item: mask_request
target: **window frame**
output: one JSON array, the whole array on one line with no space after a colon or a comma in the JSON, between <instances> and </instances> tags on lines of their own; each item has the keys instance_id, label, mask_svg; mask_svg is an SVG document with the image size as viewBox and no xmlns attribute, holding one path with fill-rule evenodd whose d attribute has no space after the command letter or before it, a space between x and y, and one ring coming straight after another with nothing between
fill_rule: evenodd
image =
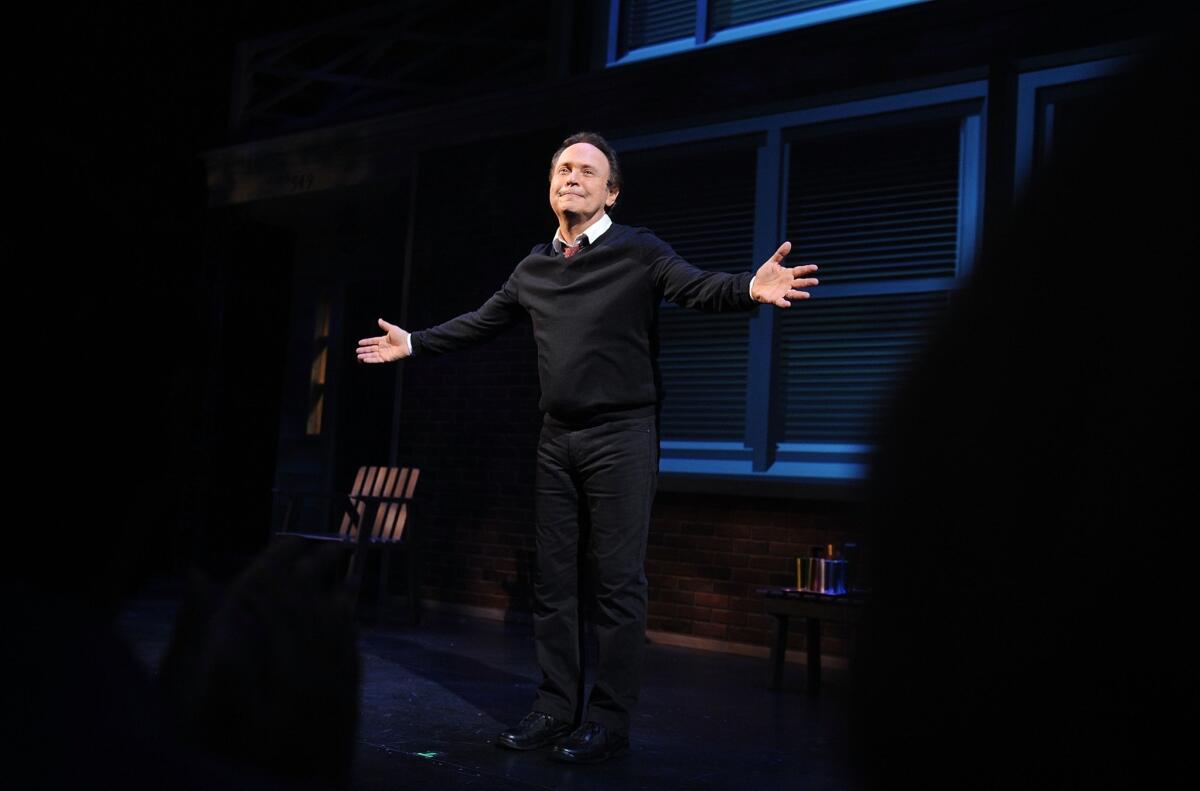
<instances>
[{"instance_id":1,"label":"window frame","mask_svg":"<svg viewBox=\"0 0 1200 791\"><path fill-rule=\"evenodd\" d=\"M1133 60L1128 56L1117 56L1040 69L1023 71L1018 77L1014 167L1014 202L1022 196L1032 177L1040 151L1044 152L1052 139L1054 103L1047 103L1046 123L1038 128L1041 90L1047 88L1115 76L1129 69Z\"/></svg>"},{"instance_id":2,"label":"window frame","mask_svg":"<svg viewBox=\"0 0 1200 791\"><path fill-rule=\"evenodd\" d=\"M607 38L605 48L605 65L611 67L674 55L680 53L827 23L847 18L885 11L926 2L930 0L843 0L833 5L783 15L773 18L734 26L712 33L708 22L710 0L696 0L695 26L693 35L631 49L621 53L620 46L622 0L610 0L609 5Z\"/></svg>"},{"instance_id":3,"label":"window frame","mask_svg":"<svg viewBox=\"0 0 1200 791\"><path fill-rule=\"evenodd\" d=\"M953 290L969 270L979 246L983 207L988 81L975 80L942 86L753 117L613 139L611 144L620 153L731 138L750 138L749 145L757 145L753 258L747 265L755 268L772 254L782 239L787 212L788 136L805 127L839 121L903 123L905 115L940 108L959 120L959 178L958 243L954 278L822 286L813 292L813 299L870 294ZM779 428L771 413L776 371L773 361L780 338L778 308L758 307L750 320L746 398L746 433L742 442L661 439L660 481L670 489L673 479L681 483L699 478L751 481L801 482L852 486L865 477L871 446L858 443L779 443Z\"/></svg>"}]
</instances>

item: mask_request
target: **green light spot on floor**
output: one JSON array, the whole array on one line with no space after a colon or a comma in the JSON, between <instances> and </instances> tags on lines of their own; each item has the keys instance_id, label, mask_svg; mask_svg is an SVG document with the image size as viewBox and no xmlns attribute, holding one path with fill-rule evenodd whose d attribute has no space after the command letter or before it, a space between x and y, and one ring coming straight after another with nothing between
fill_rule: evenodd
<instances>
[{"instance_id":1,"label":"green light spot on floor","mask_svg":"<svg viewBox=\"0 0 1200 791\"><path fill-rule=\"evenodd\" d=\"M434 758L439 754L436 752L417 752L416 755L429 759Z\"/></svg>"}]
</instances>

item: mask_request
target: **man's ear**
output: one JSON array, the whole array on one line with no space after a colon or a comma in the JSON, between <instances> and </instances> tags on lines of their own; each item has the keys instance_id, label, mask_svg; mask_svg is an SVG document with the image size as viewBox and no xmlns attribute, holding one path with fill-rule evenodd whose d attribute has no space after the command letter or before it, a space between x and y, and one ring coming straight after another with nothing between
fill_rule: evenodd
<instances>
[{"instance_id":1,"label":"man's ear","mask_svg":"<svg viewBox=\"0 0 1200 791\"><path fill-rule=\"evenodd\" d=\"M619 194L619 190L610 190L606 199L606 208L610 209L615 205L617 198Z\"/></svg>"}]
</instances>

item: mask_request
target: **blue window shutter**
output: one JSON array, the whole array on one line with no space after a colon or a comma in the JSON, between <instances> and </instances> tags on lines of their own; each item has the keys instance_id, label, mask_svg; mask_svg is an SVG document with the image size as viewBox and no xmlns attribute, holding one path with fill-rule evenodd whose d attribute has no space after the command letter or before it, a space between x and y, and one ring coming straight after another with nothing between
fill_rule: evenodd
<instances>
[{"instance_id":1,"label":"blue window shutter","mask_svg":"<svg viewBox=\"0 0 1200 791\"><path fill-rule=\"evenodd\" d=\"M840 3L845 0L712 0L709 15L711 29L717 31L736 26L769 19Z\"/></svg>"},{"instance_id":2,"label":"blue window shutter","mask_svg":"<svg viewBox=\"0 0 1200 791\"><path fill-rule=\"evenodd\" d=\"M621 0L620 51L625 52L650 45L682 38L695 37L696 0Z\"/></svg>"},{"instance_id":3,"label":"blue window shutter","mask_svg":"<svg viewBox=\"0 0 1200 791\"><path fill-rule=\"evenodd\" d=\"M878 411L946 308L949 287L957 271L960 121L949 119L912 126L861 127L823 136L809 135L791 140L788 194L787 233L796 249L791 257L800 263L818 263L821 283L813 299L782 315L779 396L784 417L781 440L788 443L869 442Z\"/></svg>"},{"instance_id":4,"label":"blue window shutter","mask_svg":"<svg viewBox=\"0 0 1200 791\"><path fill-rule=\"evenodd\" d=\"M752 267L754 216L755 149L747 143L735 148L696 146L638 151L622 157L625 185L618 202L617 216L631 224L648 227L693 265L709 271L744 272ZM745 431L745 404L749 313L709 314L664 304L659 311L660 365L663 389L662 436L670 439L742 441Z\"/></svg>"},{"instance_id":5,"label":"blue window shutter","mask_svg":"<svg viewBox=\"0 0 1200 791\"><path fill-rule=\"evenodd\" d=\"M940 320L948 303L947 291L939 291L813 300L783 318L780 360L783 406L782 441L794 443L865 443L871 441L878 414L915 353L921 349L931 329Z\"/></svg>"},{"instance_id":6,"label":"blue window shutter","mask_svg":"<svg viewBox=\"0 0 1200 791\"><path fill-rule=\"evenodd\" d=\"M891 127L831 137L794 140L791 145L787 232L797 251L790 258L821 265L820 278L823 286L909 278L954 277L956 269L959 173L959 123L958 119L908 129Z\"/></svg>"},{"instance_id":7,"label":"blue window shutter","mask_svg":"<svg viewBox=\"0 0 1200 791\"><path fill-rule=\"evenodd\" d=\"M661 432L664 438L673 439L738 441L743 439L745 430L745 399L749 321L747 314L703 314L664 306L660 313L660 367L665 395L662 415Z\"/></svg>"}]
</instances>

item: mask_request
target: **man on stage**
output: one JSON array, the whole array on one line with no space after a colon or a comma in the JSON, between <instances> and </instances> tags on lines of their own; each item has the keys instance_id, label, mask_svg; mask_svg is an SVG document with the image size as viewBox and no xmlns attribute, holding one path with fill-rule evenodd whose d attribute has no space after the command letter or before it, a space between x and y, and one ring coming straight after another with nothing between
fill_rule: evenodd
<instances>
[{"instance_id":1,"label":"man on stage","mask_svg":"<svg viewBox=\"0 0 1200 791\"><path fill-rule=\"evenodd\" d=\"M615 204L622 184L616 154L601 136L584 132L568 137L551 159L549 200L559 225L552 241L535 246L496 294L477 310L413 334L379 319L384 335L360 340L357 352L360 363L392 362L415 354L439 354L486 341L528 313L537 345L543 422L538 449L535 496L537 557L534 624L538 662L544 674L529 716L499 736L498 746L526 751L554 744L553 758L568 762L594 764L627 750L632 711L638 698L648 590L643 568L658 465L656 419L659 403L656 326L660 300L665 298L681 306L711 311L749 310L761 302L787 308L792 300L808 298L816 266L782 267L791 245L785 241L754 275L705 272L688 264L649 230L614 224L606 212ZM584 706L582 656L579 557L585 557L595 572L595 630L598 642L597 680ZM581 531L580 514L585 512L588 524ZM588 545L580 552L581 535Z\"/></svg>"}]
</instances>

